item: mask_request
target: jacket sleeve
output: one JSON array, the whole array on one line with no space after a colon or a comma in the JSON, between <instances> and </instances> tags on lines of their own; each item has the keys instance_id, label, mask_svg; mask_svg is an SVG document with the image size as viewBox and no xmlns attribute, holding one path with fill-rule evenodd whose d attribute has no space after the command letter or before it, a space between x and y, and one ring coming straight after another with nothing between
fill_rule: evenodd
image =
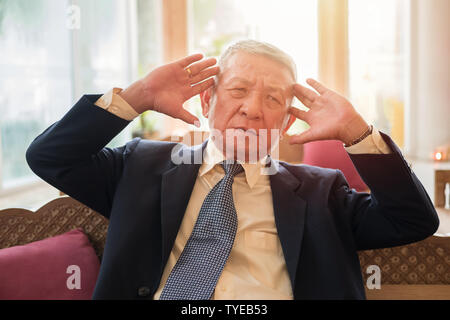
<instances>
[{"instance_id":1,"label":"jacket sleeve","mask_svg":"<svg viewBox=\"0 0 450 320\"><path fill-rule=\"evenodd\" d=\"M101 95L84 95L61 119L53 124L33 140L26 153L26 160L32 171L48 183L108 218L109 216L116 187L122 173L125 161L139 142L141 138L135 138L123 146L116 148L107 148L106 145L127 126L130 122L119 117L93 104Z\"/></svg>"},{"instance_id":2,"label":"jacket sleeve","mask_svg":"<svg viewBox=\"0 0 450 320\"><path fill-rule=\"evenodd\" d=\"M346 214L351 226L357 249L362 250L398 246L422 240L434 234L439 227L439 220L435 209L426 191L403 157L399 149L387 135L381 133L382 137L392 150L392 154L350 154L351 159L365 183L370 187L370 193L359 193L349 187L342 173L338 170L331 192L331 201L338 211Z\"/></svg>"}]
</instances>

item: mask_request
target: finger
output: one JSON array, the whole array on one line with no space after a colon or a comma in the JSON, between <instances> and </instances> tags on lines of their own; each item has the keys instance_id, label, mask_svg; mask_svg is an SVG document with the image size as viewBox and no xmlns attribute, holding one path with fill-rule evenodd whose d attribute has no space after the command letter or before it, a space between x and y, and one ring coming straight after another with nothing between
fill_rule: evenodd
<instances>
[{"instance_id":1,"label":"finger","mask_svg":"<svg viewBox=\"0 0 450 320\"><path fill-rule=\"evenodd\" d=\"M198 127L200 126L200 122L198 118L183 108L182 107L179 113L176 117L177 118L184 121L185 122L194 125Z\"/></svg>"},{"instance_id":2,"label":"finger","mask_svg":"<svg viewBox=\"0 0 450 320\"><path fill-rule=\"evenodd\" d=\"M317 81L313 79L310 78L305 81L318 92L318 93L323 94L328 90L326 87Z\"/></svg>"},{"instance_id":3,"label":"finger","mask_svg":"<svg viewBox=\"0 0 450 320\"><path fill-rule=\"evenodd\" d=\"M306 121L307 113L307 112L294 107L289 107L288 112L293 115L297 118L301 120Z\"/></svg>"},{"instance_id":4,"label":"finger","mask_svg":"<svg viewBox=\"0 0 450 320\"><path fill-rule=\"evenodd\" d=\"M183 69L196 61L197 61L203 58L203 54L200 53L194 54L181 59L175 62L178 63Z\"/></svg>"},{"instance_id":5,"label":"finger","mask_svg":"<svg viewBox=\"0 0 450 320\"><path fill-rule=\"evenodd\" d=\"M313 91L299 84L295 84L294 87L294 93L297 98L302 99L300 98L305 98L313 102L319 95Z\"/></svg>"},{"instance_id":6,"label":"finger","mask_svg":"<svg viewBox=\"0 0 450 320\"><path fill-rule=\"evenodd\" d=\"M305 97L297 97L301 103L309 109L313 108L314 107L314 103Z\"/></svg>"},{"instance_id":7,"label":"finger","mask_svg":"<svg viewBox=\"0 0 450 320\"><path fill-rule=\"evenodd\" d=\"M304 144L315 140L312 134L310 129L308 129L300 134L292 136L289 141L290 144Z\"/></svg>"},{"instance_id":8,"label":"finger","mask_svg":"<svg viewBox=\"0 0 450 320\"><path fill-rule=\"evenodd\" d=\"M191 72L191 77L193 77L200 73L203 70L216 64L217 62L218 61L214 58L210 58L203 60L194 64L190 65L189 68Z\"/></svg>"},{"instance_id":9,"label":"finger","mask_svg":"<svg viewBox=\"0 0 450 320\"><path fill-rule=\"evenodd\" d=\"M210 77L217 75L219 72L219 67L217 66L218 67L214 67L206 69L205 69L195 76L191 78L190 83L193 84L200 82Z\"/></svg>"},{"instance_id":10,"label":"finger","mask_svg":"<svg viewBox=\"0 0 450 320\"><path fill-rule=\"evenodd\" d=\"M191 97L201 93L210 87L214 85L214 79L212 78L209 79L204 81L200 83L193 86L192 85Z\"/></svg>"}]
</instances>

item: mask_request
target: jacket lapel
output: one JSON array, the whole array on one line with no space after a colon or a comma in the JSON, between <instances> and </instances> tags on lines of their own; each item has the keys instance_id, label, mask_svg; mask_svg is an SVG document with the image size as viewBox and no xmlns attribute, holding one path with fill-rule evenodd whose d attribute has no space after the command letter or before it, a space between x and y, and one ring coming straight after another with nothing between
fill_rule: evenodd
<instances>
[{"instance_id":1,"label":"jacket lapel","mask_svg":"<svg viewBox=\"0 0 450 320\"><path fill-rule=\"evenodd\" d=\"M162 174L161 199L161 218L162 240L162 266L164 268L173 245L187 206L203 159L203 152L208 140L205 140L202 144L191 147L183 147L178 151L178 155L184 159L191 159L185 163L178 164Z\"/></svg>"},{"instance_id":2,"label":"jacket lapel","mask_svg":"<svg viewBox=\"0 0 450 320\"><path fill-rule=\"evenodd\" d=\"M278 169L276 174L270 176L270 180L272 193L275 222L282 247L293 290L295 288L296 272L300 254L304 230L306 208L307 202L299 196L298 192L301 182L282 165L278 162Z\"/></svg>"}]
</instances>

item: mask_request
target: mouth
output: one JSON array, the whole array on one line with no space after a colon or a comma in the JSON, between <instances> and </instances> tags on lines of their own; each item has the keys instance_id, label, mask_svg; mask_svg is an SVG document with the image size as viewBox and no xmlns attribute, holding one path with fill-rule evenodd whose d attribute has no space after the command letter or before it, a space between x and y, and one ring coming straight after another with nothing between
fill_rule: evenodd
<instances>
[{"instance_id":1,"label":"mouth","mask_svg":"<svg viewBox=\"0 0 450 320\"><path fill-rule=\"evenodd\" d=\"M246 135L250 135L257 136L259 135L256 129L251 128L249 129L245 127L235 127L233 128L229 128L231 129L239 133L239 134Z\"/></svg>"}]
</instances>

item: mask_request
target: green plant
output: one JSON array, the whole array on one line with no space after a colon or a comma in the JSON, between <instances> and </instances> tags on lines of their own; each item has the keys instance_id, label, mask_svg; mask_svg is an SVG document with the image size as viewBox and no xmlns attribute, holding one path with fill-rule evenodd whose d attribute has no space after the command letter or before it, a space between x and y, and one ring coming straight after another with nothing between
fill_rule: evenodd
<instances>
[{"instance_id":1,"label":"green plant","mask_svg":"<svg viewBox=\"0 0 450 320\"><path fill-rule=\"evenodd\" d=\"M142 137L146 134L151 134L157 131L156 126L157 122L157 118L155 115L155 113L150 110L144 112L139 116L138 120L135 124L133 129L132 132L133 137L140 136Z\"/></svg>"}]
</instances>

